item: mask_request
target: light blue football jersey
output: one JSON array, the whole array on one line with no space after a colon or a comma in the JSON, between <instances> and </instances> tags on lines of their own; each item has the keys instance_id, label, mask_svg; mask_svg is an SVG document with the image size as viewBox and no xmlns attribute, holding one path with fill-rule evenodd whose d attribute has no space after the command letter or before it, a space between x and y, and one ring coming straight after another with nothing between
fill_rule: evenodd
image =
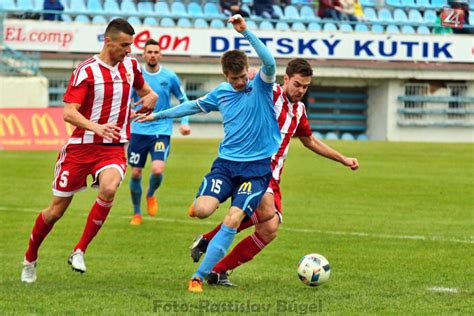
<instances>
[{"instance_id":1,"label":"light blue football jersey","mask_svg":"<svg viewBox=\"0 0 474 316\"><path fill-rule=\"evenodd\" d=\"M219 147L219 157L225 159L233 161L253 161L270 157L278 150L281 138L280 132L275 114L273 100L273 83L267 83L262 80L260 70L253 80L248 82L246 88L241 91L237 91L227 82L222 83L208 94L197 100L198 106L205 112L216 111L220 111L223 117L224 133L224 138Z\"/></svg>"},{"instance_id":2,"label":"light blue football jersey","mask_svg":"<svg viewBox=\"0 0 474 316\"><path fill-rule=\"evenodd\" d=\"M164 110L169 109L171 105L171 98L170 94L172 94L181 102L187 101L187 98L182 89L180 81L177 75L171 70L160 65L160 70L155 73L150 73L146 71L145 67L142 68L144 79L159 96L155 107L154 112L158 112ZM171 136L172 133L173 119L164 119L150 122L138 123L132 120L131 127L131 133L145 135L167 135ZM138 101L140 98L134 90L132 95L134 102ZM183 124L187 124L189 118L185 117L181 122Z\"/></svg>"}]
</instances>

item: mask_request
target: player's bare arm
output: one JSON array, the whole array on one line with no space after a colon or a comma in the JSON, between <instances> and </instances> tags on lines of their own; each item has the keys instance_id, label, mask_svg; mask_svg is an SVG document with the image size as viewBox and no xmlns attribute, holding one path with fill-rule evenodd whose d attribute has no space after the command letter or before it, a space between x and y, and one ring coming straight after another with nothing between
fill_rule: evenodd
<instances>
[{"instance_id":1,"label":"player's bare arm","mask_svg":"<svg viewBox=\"0 0 474 316\"><path fill-rule=\"evenodd\" d=\"M92 122L86 119L78 110L81 105L77 103L65 103L64 108L63 116L63 120L77 127L85 129L93 132L97 135L104 138L109 140L116 139L120 139L120 128L113 123L99 124Z\"/></svg>"},{"instance_id":2,"label":"player's bare arm","mask_svg":"<svg viewBox=\"0 0 474 316\"><path fill-rule=\"evenodd\" d=\"M345 166L349 167L353 170L357 170L359 167L358 159L354 158L346 157L337 151L333 149L315 137L313 136L300 136L299 138L305 147L318 154L322 156L339 162Z\"/></svg>"},{"instance_id":3,"label":"player's bare arm","mask_svg":"<svg viewBox=\"0 0 474 316\"><path fill-rule=\"evenodd\" d=\"M135 101L135 106L137 106L141 105L140 109L135 112L138 113L151 113L155 107L156 103L158 99L158 95L153 91L149 85L145 82L141 89L137 89L136 91L137 95L141 98L136 102Z\"/></svg>"}]
</instances>

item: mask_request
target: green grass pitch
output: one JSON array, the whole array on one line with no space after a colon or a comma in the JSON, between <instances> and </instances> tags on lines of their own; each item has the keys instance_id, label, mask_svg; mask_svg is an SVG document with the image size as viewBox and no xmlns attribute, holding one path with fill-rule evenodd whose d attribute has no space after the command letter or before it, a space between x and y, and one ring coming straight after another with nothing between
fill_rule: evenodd
<instances>
[{"instance_id":1,"label":"green grass pitch","mask_svg":"<svg viewBox=\"0 0 474 316\"><path fill-rule=\"evenodd\" d=\"M97 192L93 189L77 194L65 216L57 223L40 250L37 283L29 285L20 283L21 264L33 223L39 211L49 203L51 196L50 185L57 152L0 152L0 314L105 314L109 315L142 314L237 314L273 315L277 314L410 315L473 314L474 305L474 146L470 144L442 144L333 141L328 144L349 156L357 157L362 168L354 172L336 163L313 154L295 139L292 143L282 179L284 219L278 238L252 261L236 269L229 278L239 286L231 289L206 286L204 293L194 294L186 292L187 282L197 266L191 261L188 248L195 236L211 228L223 218L228 204L224 204L214 215L205 220L190 219L185 211L217 153L218 140L174 139L163 183L158 192L160 209L156 218L145 217L141 227L130 227L131 211L127 178L119 190L108 220L88 249L86 260L88 271L83 275L73 272L67 264L67 257L80 236L88 213ZM313 252L324 254L332 265L332 274L328 283L318 288L307 287L297 279L296 266L301 256ZM237 235L239 240L254 230L248 230Z\"/></svg>"}]
</instances>

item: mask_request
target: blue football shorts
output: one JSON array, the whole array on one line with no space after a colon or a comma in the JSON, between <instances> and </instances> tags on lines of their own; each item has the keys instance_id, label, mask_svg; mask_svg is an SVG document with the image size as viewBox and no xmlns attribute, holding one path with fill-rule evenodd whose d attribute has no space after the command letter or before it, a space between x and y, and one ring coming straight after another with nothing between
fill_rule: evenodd
<instances>
[{"instance_id":1,"label":"blue football shorts","mask_svg":"<svg viewBox=\"0 0 474 316\"><path fill-rule=\"evenodd\" d=\"M245 212L247 216L251 216L258 206L268 186L272 175L271 171L270 158L249 162L239 162L226 160L218 157L214 162L209 173L205 176L196 196L212 196L218 199L221 203L225 201L230 197L232 198L231 205L240 208Z\"/></svg>"},{"instance_id":2,"label":"blue football shorts","mask_svg":"<svg viewBox=\"0 0 474 316\"><path fill-rule=\"evenodd\" d=\"M152 161L157 160L161 160L166 161L169 154L170 144L170 135L151 135L131 134L130 141L128 148L128 164L133 167L143 168L145 165L147 159L148 153L150 154Z\"/></svg>"}]
</instances>

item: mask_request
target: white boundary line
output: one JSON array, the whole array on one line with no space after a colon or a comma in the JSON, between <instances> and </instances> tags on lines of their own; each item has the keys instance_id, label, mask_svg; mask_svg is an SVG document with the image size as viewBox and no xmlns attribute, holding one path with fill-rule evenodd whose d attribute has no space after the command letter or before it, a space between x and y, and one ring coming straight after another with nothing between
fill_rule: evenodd
<instances>
[{"instance_id":1,"label":"white boundary line","mask_svg":"<svg viewBox=\"0 0 474 316\"><path fill-rule=\"evenodd\" d=\"M450 288L435 286L436 287L432 287L428 288L428 290L433 292L450 293L457 293L460 291L456 288Z\"/></svg>"},{"instance_id":2,"label":"white boundary line","mask_svg":"<svg viewBox=\"0 0 474 316\"><path fill-rule=\"evenodd\" d=\"M398 235L374 233L347 231L337 231L325 230L311 229L288 227L282 226L278 229L285 231L299 233L315 233L331 235L349 236L373 238L386 239L414 240L423 241L436 241L469 244L474 244L474 236L466 237L466 239L462 239L439 236L406 235ZM217 224L217 221L203 220L185 220L157 217L147 217L146 221L157 221L175 223L179 223L197 225L202 225ZM17 212L38 213L40 209L23 208L0 206L0 212L11 211ZM115 216L112 214L108 217L130 219L132 216ZM72 212L67 212L67 214L75 214Z\"/></svg>"}]
</instances>

